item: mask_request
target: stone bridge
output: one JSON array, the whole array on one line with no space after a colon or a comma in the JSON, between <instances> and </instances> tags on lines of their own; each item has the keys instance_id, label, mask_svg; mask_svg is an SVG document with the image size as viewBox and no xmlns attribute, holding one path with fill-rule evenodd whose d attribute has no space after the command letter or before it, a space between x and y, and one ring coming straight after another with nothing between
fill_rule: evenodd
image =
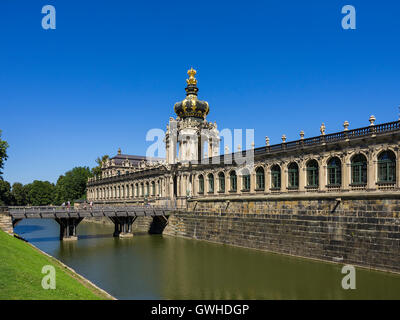
<instances>
[{"instance_id":1,"label":"stone bridge","mask_svg":"<svg viewBox=\"0 0 400 320\"><path fill-rule=\"evenodd\" d=\"M0 220L3 224L2 229L7 229L8 232L12 232L15 225L23 219L53 219L60 225L60 240L77 240L76 229L78 225L84 218L97 217L107 217L113 222L115 227L114 232L114 236L119 236L120 238L133 237L132 225L139 216L157 217L163 219L166 225L170 213L176 208L163 207L141 206L112 206L108 207L104 206L89 208L74 208L45 206L38 207L8 207L8 210L4 210Z\"/></svg>"}]
</instances>

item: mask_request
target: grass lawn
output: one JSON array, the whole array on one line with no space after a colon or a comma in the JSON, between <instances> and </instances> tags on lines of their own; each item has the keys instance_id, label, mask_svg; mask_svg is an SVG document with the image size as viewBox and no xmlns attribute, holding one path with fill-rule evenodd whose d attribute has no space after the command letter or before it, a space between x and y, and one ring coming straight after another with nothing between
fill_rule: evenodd
<instances>
[{"instance_id":1,"label":"grass lawn","mask_svg":"<svg viewBox=\"0 0 400 320\"><path fill-rule=\"evenodd\" d=\"M72 272L60 264L57 260L47 256L23 241L13 237L0 230L0 299L29 299L62 300L77 300L110 299L106 295L80 278ZM43 289L41 283L43 278L46 274L41 274L42 268L44 265L51 265L55 267L56 273L56 289Z\"/></svg>"}]
</instances>

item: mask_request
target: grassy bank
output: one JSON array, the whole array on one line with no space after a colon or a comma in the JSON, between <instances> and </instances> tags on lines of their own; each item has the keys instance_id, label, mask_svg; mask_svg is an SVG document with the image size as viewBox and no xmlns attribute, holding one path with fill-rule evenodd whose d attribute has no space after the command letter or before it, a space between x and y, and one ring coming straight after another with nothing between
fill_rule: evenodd
<instances>
[{"instance_id":1,"label":"grassy bank","mask_svg":"<svg viewBox=\"0 0 400 320\"><path fill-rule=\"evenodd\" d=\"M108 299L111 298L71 271L61 264L55 259L45 255L31 245L9 235L0 230L0 299L45 299L58 300L83 299L87 300L100 299ZM40 273L44 265L53 265L56 271L56 289L43 289L41 283L45 274Z\"/></svg>"}]
</instances>

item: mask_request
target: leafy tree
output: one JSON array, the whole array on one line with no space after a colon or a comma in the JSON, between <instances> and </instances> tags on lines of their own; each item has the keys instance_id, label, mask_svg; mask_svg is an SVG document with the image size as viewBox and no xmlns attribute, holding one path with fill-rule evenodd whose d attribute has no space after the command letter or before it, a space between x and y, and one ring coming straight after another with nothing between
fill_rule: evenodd
<instances>
[{"instance_id":1,"label":"leafy tree","mask_svg":"<svg viewBox=\"0 0 400 320\"><path fill-rule=\"evenodd\" d=\"M92 172L93 176L99 176L101 173L101 169L102 165L105 161L109 160L109 156L108 155L104 155L100 158L99 156L96 160L97 165L98 164L96 167L92 168Z\"/></svg>"},{"instance_id":2,"label":"leafy tree","mask_svg":"<svg viewBox=\"0 0 400 320\"><path fill-rule=\"evenodd\" d=\"M0 206L6 206L11 205L12 199L11 188L10 183L1 179L0 180Z\"/></svg>"},{"instance_id":3,"label":"leafy tree","mask_svg":"<svg viewBox=\"0 0 400 320\"><path fill-rule=\"evenodd\" d=\"M9 146L7 142L1 139L1 135L2 131L0 130L0 176L1 176L3 172L1 170L2 170L4 166L4 162L6 161L8 157L6 151Z\"/></svg>"},{"instance_id":4,"label":"leafy tree","mask_svg":"<svg viewBox=\"0 0 400 320\"><path fill-rule=\"evenodd\" d=\"M11 193L12 195L13 205L22 206L23 206L27 205L28 201L27 200L27 188L25 187L20 183L17 182L12 185L12 189Z\"/></svg>"},{"instance_id":5,"label":"leafy tree","mask_svg":"<svg viewBox=\"0 0 400 320\"><path fill-rule=\"evenodd\" d=\"M55 204L61 204L62 202L71 201L78 199L86 199L86 186L88 178L92 176L91 171L88 167L76 167L71 170L60 176L57 182L56 187Z\"/></svg>"},{"instance_id":6,"label":"leafy tree","mask_svg":"<svg viewBox=\"0 0 400 320\"><path fill-rule=\"evenodd\" d=\"M55 190L55 185L47 181L41 181L35 180L30 184L26 185L28 203L34 206L48 205L52 204L54 200Z\"/></svg>"}]
</instances>

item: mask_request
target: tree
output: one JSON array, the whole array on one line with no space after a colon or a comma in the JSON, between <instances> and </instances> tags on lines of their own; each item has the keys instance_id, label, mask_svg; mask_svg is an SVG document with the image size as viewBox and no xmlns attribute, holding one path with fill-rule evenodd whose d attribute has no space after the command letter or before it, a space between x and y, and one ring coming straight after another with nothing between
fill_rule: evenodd
<instances>
[{"instance_id":1,"label":"tree","mask_svg":"<svg viewBox=\"0 0 400 320\"><path fill-rule=\"evenodd\" d=\"M25 187L20 183L17 182L12 185L12 189L11 193L12 195L13 205L22 206L28 205L27 204L27 188Z\"/></svg>"},{"instance_id":2,"label":"tree","mask_svg":"<svg viewBox=\"0 0 400 320\"><path fill-rule=\"evenodd\" d=\"M66 201L72 201L78 199L86 199L86 186L88 178L92 176L91 171L88 167L76 167L71 170L60 176L57 182L56 187L55 203L60 204Z\"/></svg>"},{"instance_id":3,"label":"tree","mask_svg":"<svg viewBox=\"0 0 400 320\"><path fill-rule=\"evenodd\" d=\"M47 181L41 181L35 180L30 184L26 185L28 203L34 206L48 205L52 204L54 200L55 190L55 185Z\"/></svg>"},{"instance_id":4,"label":"tree","mask_svg":"<svg viewBox=\"0 0 400 320\"><path fill-rule=\"evenodd\" d=\"M0 180L0 206L6 206L11 205L12 199L11 188L10 183L1 179Z\"/></svg>"},{"instance_id":5,"label":"tree","mask_svg":"<svg viewBox=\"0 0 400 320\"><path fill-rule=\"evenodd\" d=\"M97 165L98 164L96 167L92 168L92 172L93 176L99 176L101 174L101 170L102 164L108 160L109 160L109 156L108 155L104 155L100 158L99 156L96 160Z\"/></svg>"},{"instance_id":6,"label":"tree","mask_svg":"<svg viewBox=\"0 0 400 320\"><path fill-rule=\"evenodd\" d=\"M4 162L6 161L8 157L6 151L9 146L7 142L1 139L1 135L2 131L0 130L0 176L1 176L3 172L1 170L2 170L4 166Z\"/></svg>"}]
</instances>

